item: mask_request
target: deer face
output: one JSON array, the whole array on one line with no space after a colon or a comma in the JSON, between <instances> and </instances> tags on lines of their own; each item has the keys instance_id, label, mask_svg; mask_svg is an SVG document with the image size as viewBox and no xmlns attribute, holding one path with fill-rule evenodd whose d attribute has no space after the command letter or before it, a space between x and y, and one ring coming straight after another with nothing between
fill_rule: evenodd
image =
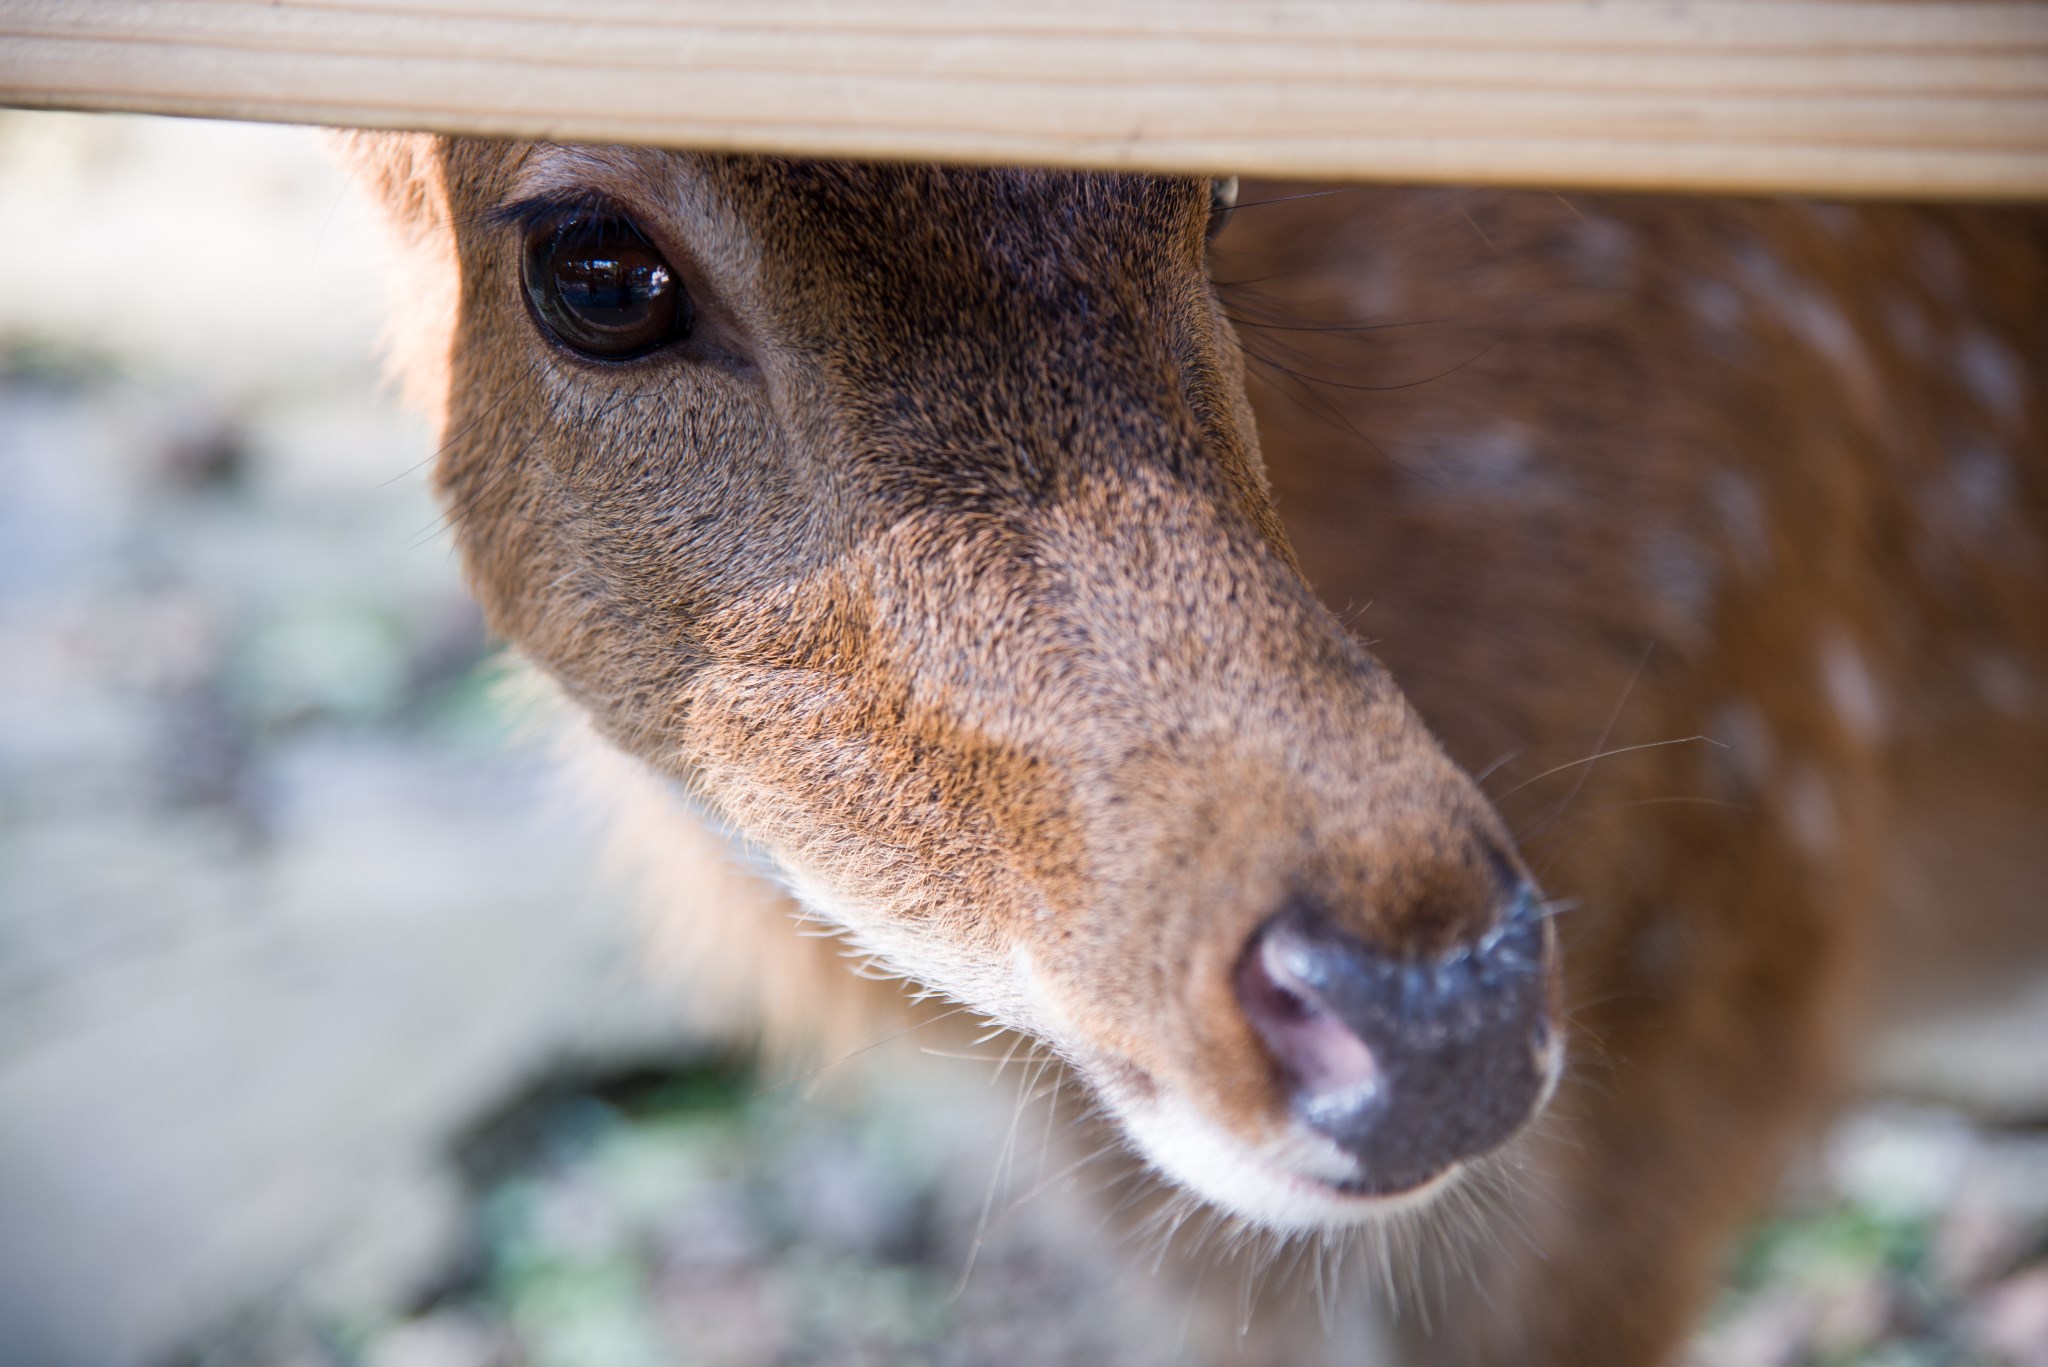
<instances>
[{"instance_id":1,"label":"deer face","mask_svg":"<svg viewBox=\"0 0 2048 1367\"><path fill-rule=\"evenodd\" d=\"M416 238L440 242L460 280L446 332L442 488L473 585L495 626L558 680L612 741L671 778L769 861L805 904L891 967L1051 1044L1090 1085L1152 1164L1213 1203L1277 1229L1364 1219L1511 1137L1539 1105L1557 1071L1552 950L1533 890L1491 808L1445 758L1382 670L1310 595L1266 497L1233 338L1204 272L1208 183L1132 176L843 165L618 149L370 139L372 173Z\"/></svg>"}]
</instances>

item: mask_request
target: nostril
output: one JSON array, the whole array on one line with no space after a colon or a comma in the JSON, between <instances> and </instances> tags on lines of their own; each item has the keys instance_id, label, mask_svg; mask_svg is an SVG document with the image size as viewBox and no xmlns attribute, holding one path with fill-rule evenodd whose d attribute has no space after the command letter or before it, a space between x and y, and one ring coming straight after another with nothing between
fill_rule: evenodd
<instances>
[{"instance_id":1,"label":"nostril","mask_svg":"<svg viewBox=\"0 0 2048 1367\"><path fill-rule=\"evenodd\" d=\"M1271 937L1264 938L1253 953L1247 955L1239 975L1239 992L1246 1010L1256 1024L1263 1028L1290 1028L1310 1018L1317 1009L1300 988L1295 985L1291 974L1277 973L1268 959Z\"/></svg>"},{"instance_id":2,"label":"nostril","mask_svg":"<svg viewBox=\"0 0 2048 1367\"><path fill-rule=\"evenodd\" d=\"M1256 938L1240 965L1236 989L1246 1016L1293 1084L1296 1103L1309 1115L1356 1109L1377 1091L1381 1073L1372 1048L1321 999L1298 961L1315 948L1278 924Z\"/></svg>"}]
</instances>

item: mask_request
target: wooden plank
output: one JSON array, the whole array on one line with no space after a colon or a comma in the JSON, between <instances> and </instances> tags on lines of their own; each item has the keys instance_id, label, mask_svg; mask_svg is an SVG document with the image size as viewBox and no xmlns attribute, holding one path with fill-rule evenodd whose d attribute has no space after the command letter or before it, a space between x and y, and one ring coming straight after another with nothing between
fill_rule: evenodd
<instances>
[{"instance_id":1,"label":"wooden plank","mask_svg":"<svg viewBox=\"0 0 2048 1367\"><path fill-rule=\"evenodd\" d=\"M2048 1L2022 0L933 0L82 0L0 0L0 103L808 154L1441 182L1919 197L2048 198Z\"/></svg>"}]
</instances>

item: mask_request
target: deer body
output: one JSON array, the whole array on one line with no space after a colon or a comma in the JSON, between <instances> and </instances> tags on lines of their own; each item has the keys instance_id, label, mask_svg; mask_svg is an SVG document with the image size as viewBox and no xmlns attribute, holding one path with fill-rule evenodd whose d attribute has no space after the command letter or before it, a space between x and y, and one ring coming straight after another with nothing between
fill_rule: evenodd
<instances>
[{"instance_id":1,"label":"deer body","mask_svg":"<svg viewBox=\"0 0 2048 1367\"><path fill-rule=\"evenodd\" d=\"M1753 1205L1780 1141L1827 1101L1878 1025L2037 979L2048 956L2048 713L2048 446L2041 408L2048 227L2037 213L1367 191L1277 207L1241 259L1219 241L1218 277L1272 280L1241 314L1297 326L1359 313L1449 322L1361 335L1245 329L1254 397L1277 500L1308 575L1332 604L1370 604L1359 623L1455 759L1478 770L1502 760L1487 784L1548 892L1580 903L1563 921L1579 1034L1613 1066L1586 1128L1616 1127L1581 1152L1575 1215L1595 1282L1626 1290L1596 1314L1560 1287L1561 1230L1510 1335L1549 1320L1570 1361L1642 1361L1697 1295L1730 1223ZM1382 391L1305 386L1278 366L1365 385L1420 385ZM1594 1347L1639 1324L1637 1349Z\"/></svg>"},{"instance_id":2,"label":"deer body","mask_svg":"<svg viewBox=\"0 0 2048 1367\"><path fill-rule=\"evenodd\" d=\"M1415 1350L1440 1362L1643 1363L1667 1350L1701 1296L1723 1239L1839 1074L1887 921L1939 926L1967 901L1991 927L2038 924L2041 867L2024 837L2048 792L2048 476L2039 411L2048 256L2038 218L1366 191L1236 210L1205 270L1206 185L1132 177L828 165L634 151L371 138L358 145L371 181L458 297L422 311L407 365L446 423L439 476L472 580L494 624L554 678L618 753L653 858L695 863L690 955L790 1030L844 1014L861 986L790 926L786 901L747 872L705 883L729 841L884 966L1048 1043L1149 1168L1239 1221L1296 1236L1357 1228L1490 1179L1529 1237L1479 1245L1492 1309L1456 1317ZM1356 608L1388 670L1323 607ZM1466 773L1494 766L1491 804Z\"/></svg>"}]
</instances>

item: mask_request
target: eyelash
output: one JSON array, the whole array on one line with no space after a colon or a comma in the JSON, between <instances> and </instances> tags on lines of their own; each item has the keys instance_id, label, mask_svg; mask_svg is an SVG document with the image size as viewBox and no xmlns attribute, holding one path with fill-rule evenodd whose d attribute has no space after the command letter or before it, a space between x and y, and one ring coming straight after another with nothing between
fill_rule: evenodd
<instances>
[{"instance_id":1,"label":"eyelash","mask_svg":"<svg viewBox=\"0 0 2048 1367\"><path fill-rule=\"evenodd\" d=\"M522 238L548 220L573 215L606 215L636 221L635 217L610 197L594 192L580 194L543 194L517 200L486 211L480 221L490 228L515 230Z\"/></svg>"}]
</instances>

